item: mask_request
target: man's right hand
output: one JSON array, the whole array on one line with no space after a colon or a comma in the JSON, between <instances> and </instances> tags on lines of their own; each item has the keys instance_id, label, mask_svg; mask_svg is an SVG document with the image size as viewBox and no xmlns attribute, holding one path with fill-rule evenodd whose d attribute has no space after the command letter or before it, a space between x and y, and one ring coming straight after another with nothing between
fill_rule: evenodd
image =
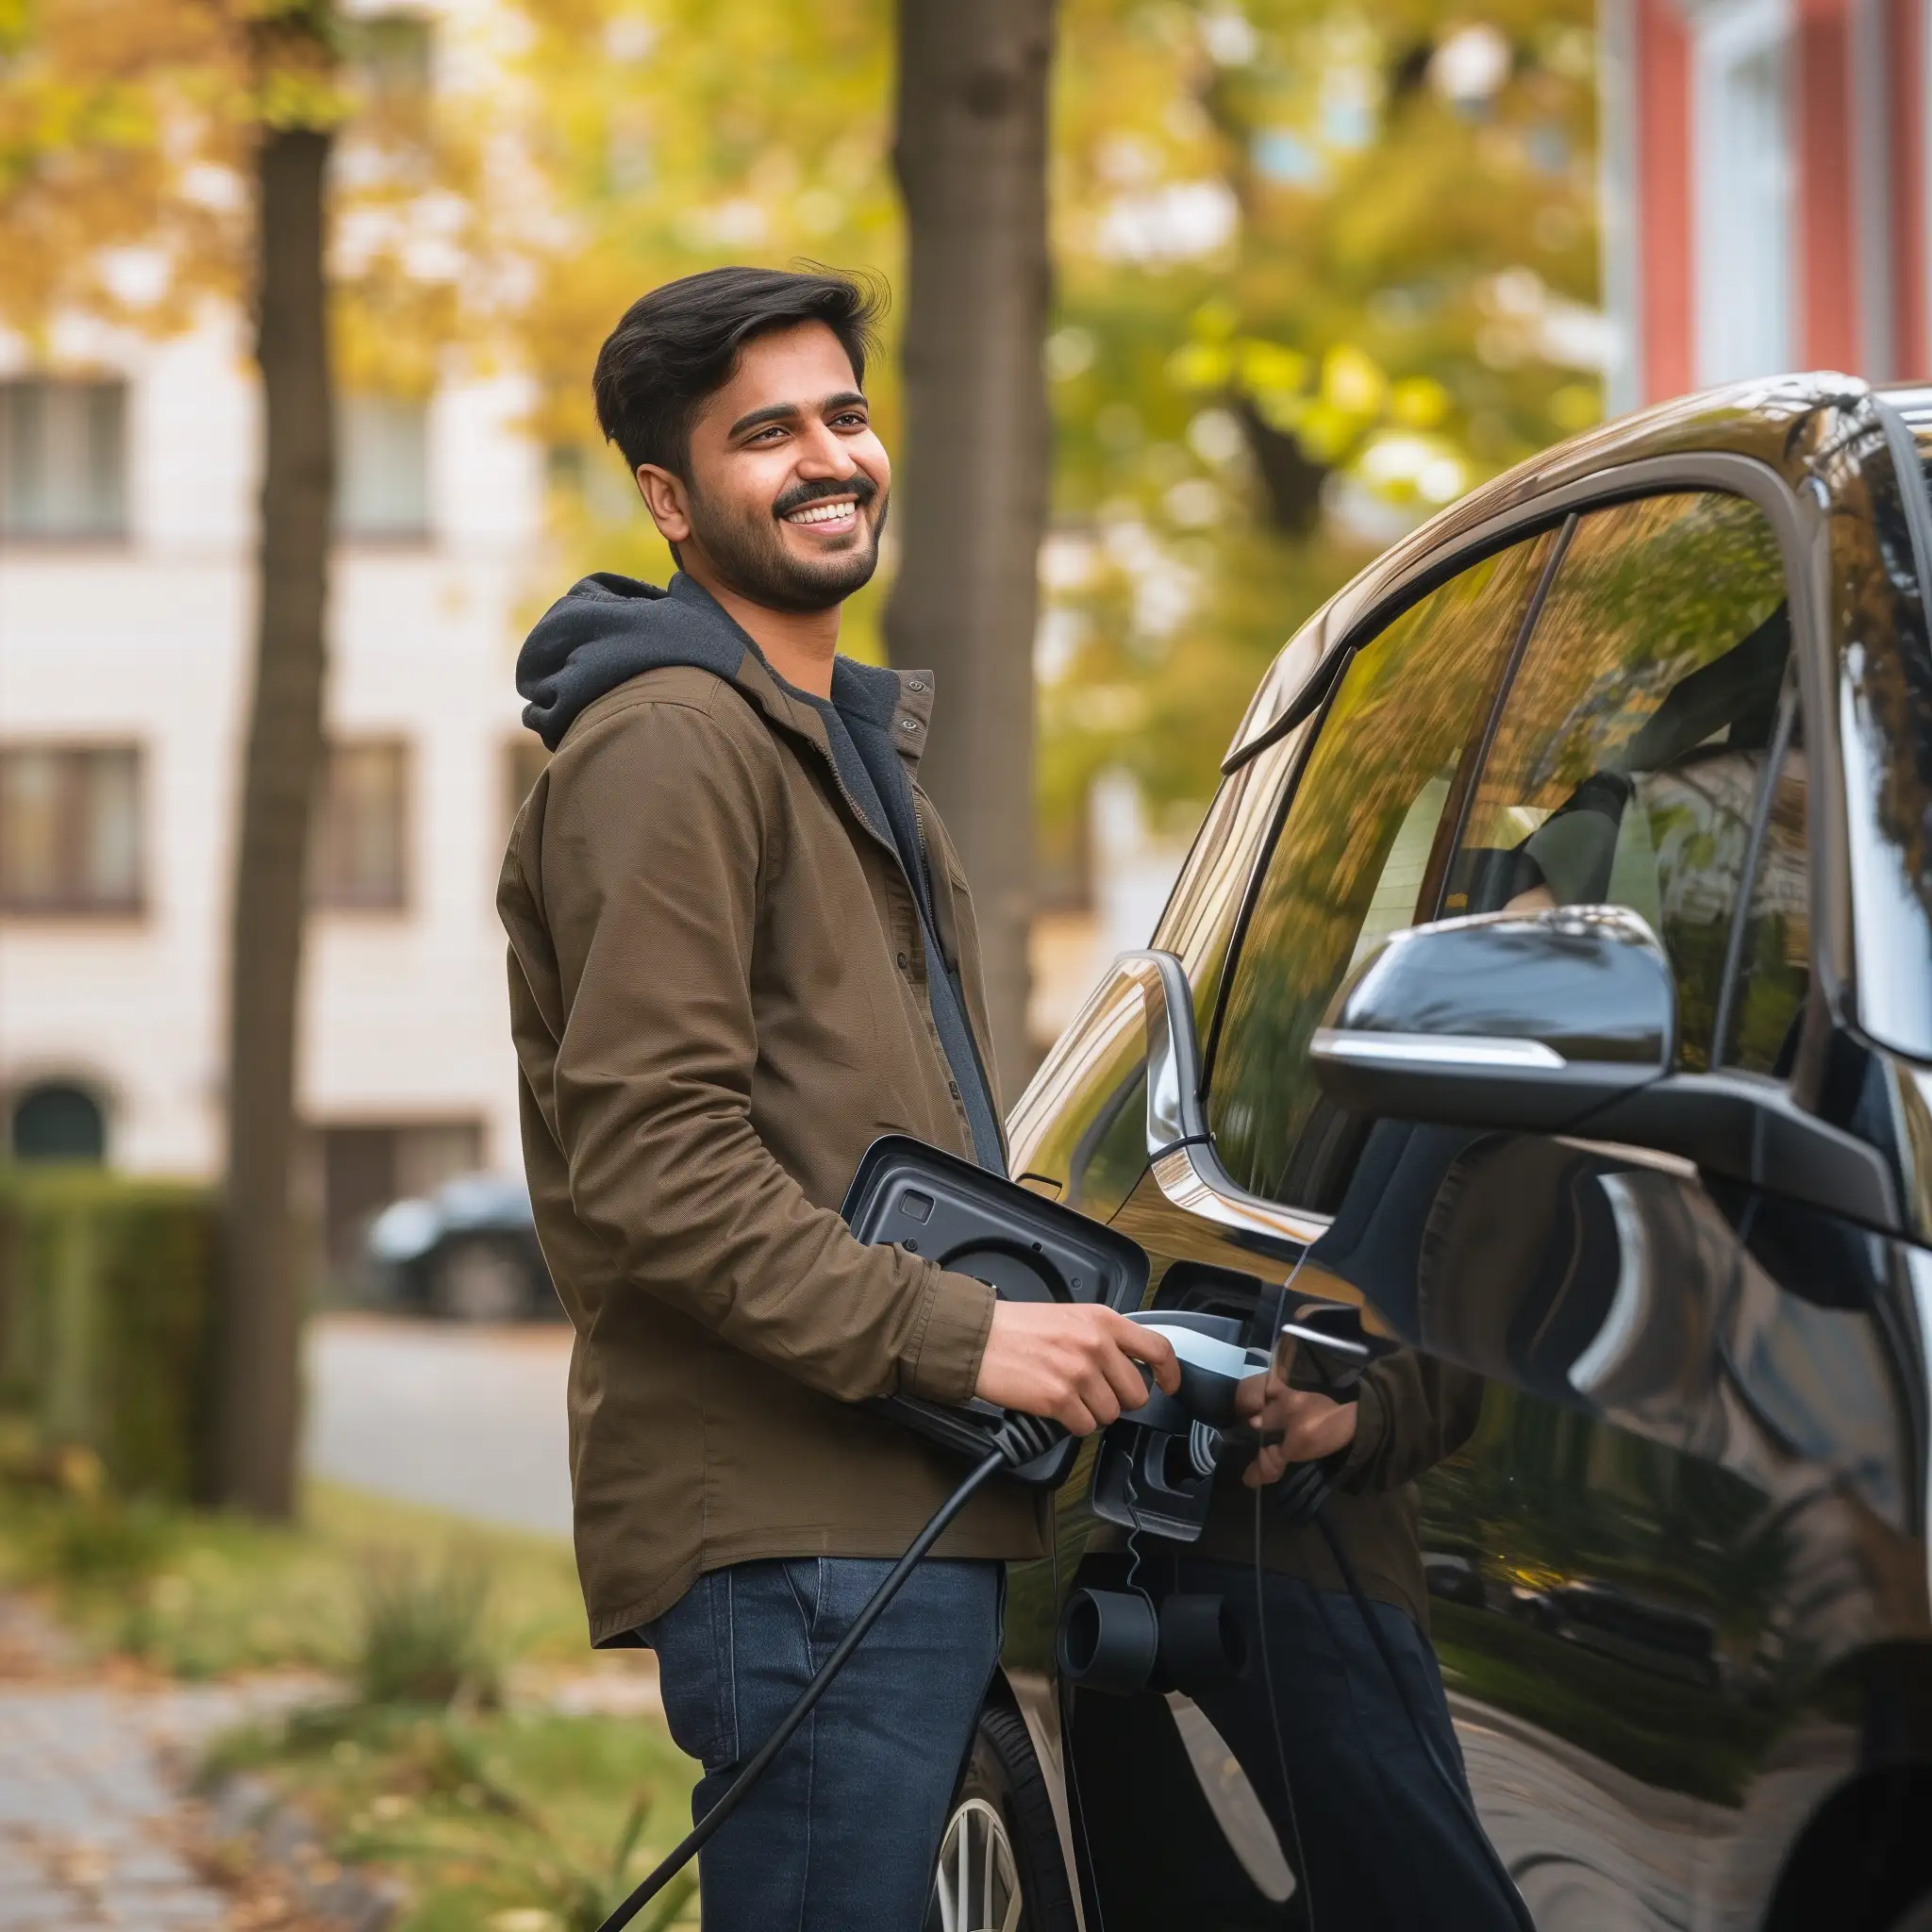
<instances>
[{"instance_id":1,"label":"man's right hand","mask_svg":"<svg viewBox=\"0 0 1932 1932\"><path fill-rule=\"evenodd\" d=\"M1084 1436L1116 1420L1124 1408L1140 1407L1149 1396L1146 1379L1138 1364L1145 1364L1164 1392L1174 1393L1181 1375L1172 1346L1164 1337L1102 1306L1002 1300L996 1301L974 1393L996 1406L1058 1421L1075 1436Z\"/></svg>"}]
</instances>

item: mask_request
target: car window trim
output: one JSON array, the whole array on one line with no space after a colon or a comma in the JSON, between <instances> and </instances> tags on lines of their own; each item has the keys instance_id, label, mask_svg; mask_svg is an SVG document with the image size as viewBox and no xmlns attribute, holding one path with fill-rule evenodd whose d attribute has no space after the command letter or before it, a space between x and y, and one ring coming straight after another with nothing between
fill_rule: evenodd
<instances>
[{"instance_id":1,"label":"car window trim","mask_svg":"<svg viewBox=\"0 0 1932 1932\"><path fill-rule=\"evenodd\" d=\"M1743 961L1742 955L1771 819L1785 761L1800 712L1795 665L1788 665L1765 771L1762 774L1740 878L1740 888L1727 932L1718 1003L1713 1024L1709 1072L1724 1071ZM1807 895L1809 889L1807 854Z\"/></svg>"},{"instance_id":2,"label":"car window trim","mask_svg":"<svg viewBox=\"0 0 1932 1932\"><path fill-rule=\"evenodd\" d=\"M1355 653L1434 589L1501 550L1595 510L1651 496L1698 491L1739 496L1759 508L1771 525L1784 568L1802 704L1810 716L1821 716L1829 633L1825 588L1812 566L1813 536L1803 526L1797 491L1776 469L1754 457L1727 451L1689 451L1634 460L1565 483L1513 506L1403 568L1338 637L1324 664L1311 673L1307 690L1320 690L1319 712L1248 877L1224 959L1201 1065L1198 1102L1207 1112L1225 1011L1257 895L1335 692ZM1835 817L1821 824L1830 791L1814 770L1807 811L1813 980L1841 977L1830 961L1846 958L1848 941L1823 914L1824 855L1840 851L1841 825ZM1273 722L1267 730L1231 751L1222 769L1231 773L1279 737ZM1815 997L1808 1004L1796 1062L1805 1065L1807 1041L1823 1013ZM1524 632L1509 667L1512 673L1534 636L1534 625ZM1499 720L1514 675L1499 687L1492 708ZM1807 1104L1796 1081L1790 1083L1794 1102ZM1309 715L1299 696L1291 709ZM1821 938L1831 949L1821 962Z\"/></svg>"}]
</instances>

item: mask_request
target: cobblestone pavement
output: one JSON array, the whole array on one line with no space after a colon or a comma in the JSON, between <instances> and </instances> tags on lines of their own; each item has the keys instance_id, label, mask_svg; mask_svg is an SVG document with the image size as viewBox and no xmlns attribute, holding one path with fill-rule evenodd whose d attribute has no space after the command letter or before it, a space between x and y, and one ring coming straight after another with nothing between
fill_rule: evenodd
<instances>
[{"instance_id":1,"label":"cobblestone pavement","mask_svg":"<svg viewBox=\"0 0 1932 1932\"><path fill-rule=\"evenodd\" d=\"M227 1898L198 1874L184 1853L187 1819L179 1779L199 1746L214 1732L302 1696L306 1688L291 1683L152 1688L90 1679L77 1670L58 1638L17 1600L0 1598L0 1932L218 1932L230 1924Z\"/></svg>"}]
</instances>

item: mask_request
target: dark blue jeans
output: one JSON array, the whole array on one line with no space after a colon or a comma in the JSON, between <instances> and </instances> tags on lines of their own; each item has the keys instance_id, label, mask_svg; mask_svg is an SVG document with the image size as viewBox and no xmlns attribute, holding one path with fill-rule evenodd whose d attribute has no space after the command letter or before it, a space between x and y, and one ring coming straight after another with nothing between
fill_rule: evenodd
<instances>
[{"instance_id":1,"label":"dark blue jeans","mask_svg":"<svg viewBox=\"0 0 1932 1932\"><path fill-rule=\"evenodd\" d=\"M703 1932L921 1932L946 1811L998 1652L1002 1566L987 1561L927 1561L918 1568L801 1728L700 1857ZM694 1822L724 1793L740 1766L761 1746L892 1565L879 1559L802 1558L745 1562L705 1574L674 1607L639 1633L658 1656L664 1707L674 1740L705 1767L691 1801Z\"/></svg>"}]
</instances>

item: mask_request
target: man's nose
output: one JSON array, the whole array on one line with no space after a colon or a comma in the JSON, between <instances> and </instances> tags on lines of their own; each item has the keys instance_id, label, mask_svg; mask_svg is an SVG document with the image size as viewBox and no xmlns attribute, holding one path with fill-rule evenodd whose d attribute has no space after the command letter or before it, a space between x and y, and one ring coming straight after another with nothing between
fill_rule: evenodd
<instances>
[{"instance_id":1,"label":"man's nose","mask_svg":"<svg viewBox=\"0 0 1932 1932\"><path fill-rule=\"evenodd\" d=\"M802 477L817 480L826 478L843 480L857 474L859 467L843 441L825 425L818 425L803 438L795 467Z\"/></svg>"}]
</instances>

